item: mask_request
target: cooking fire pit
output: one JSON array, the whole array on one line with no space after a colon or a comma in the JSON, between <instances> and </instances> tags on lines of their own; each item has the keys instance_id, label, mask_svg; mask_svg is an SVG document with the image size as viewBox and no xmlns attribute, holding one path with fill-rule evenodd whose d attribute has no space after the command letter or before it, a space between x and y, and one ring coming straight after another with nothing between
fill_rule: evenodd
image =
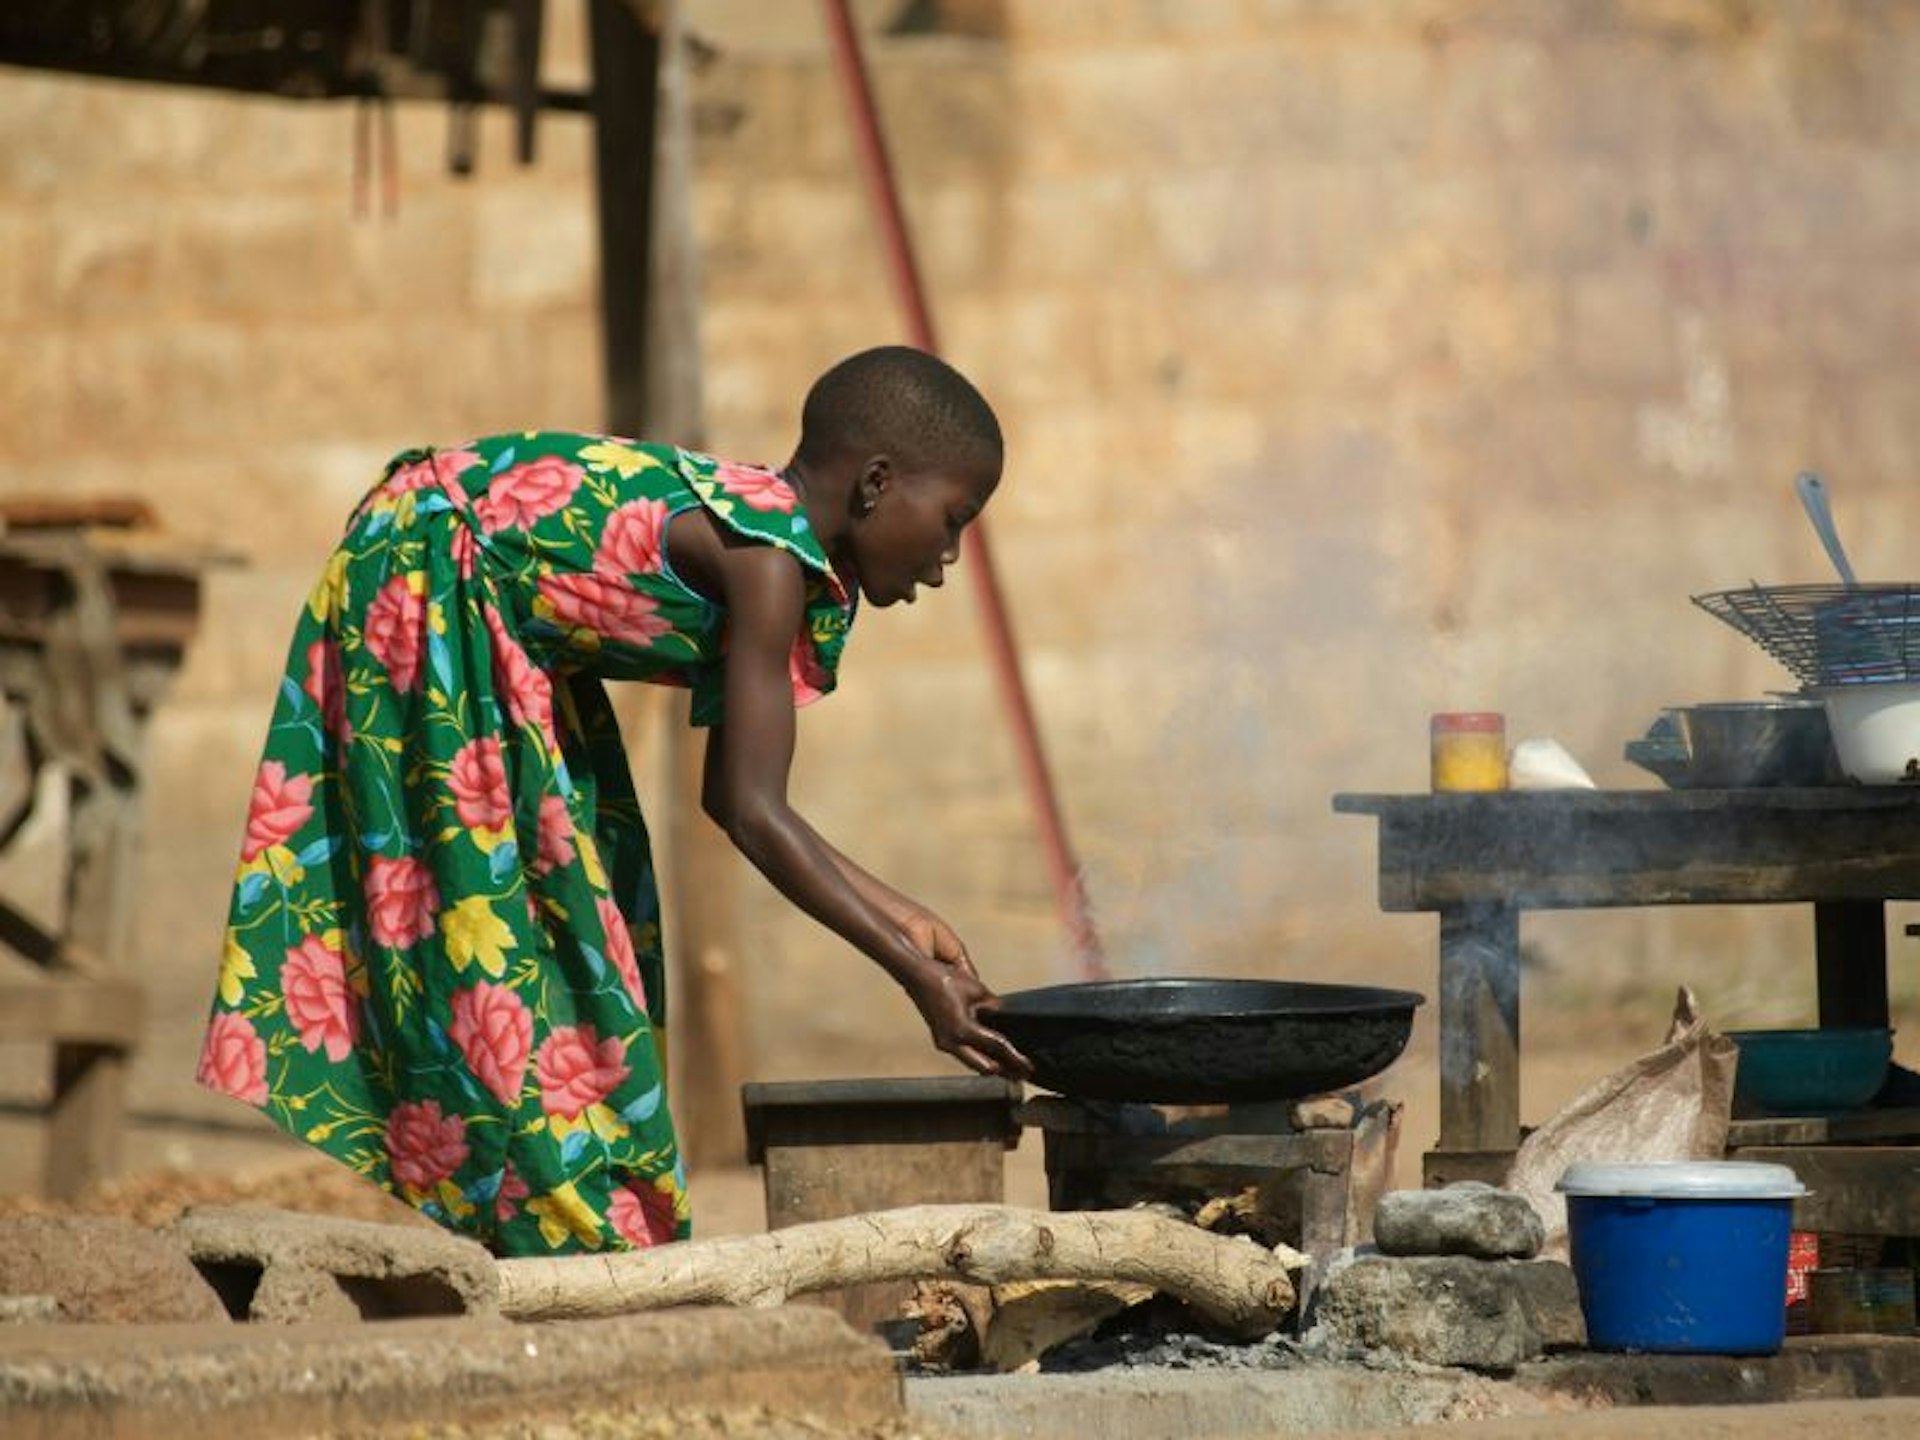
<instances>
[{"instance_id":1,"label":"cooking fire pit","mask_svg":"<svg viewBox=\"0 0 1920 1440\"><path fill-rule=\"evenodd\" d=\"M1401 1054L1410 1035L1413 1012L1425 999L1415 992L1357 986L1278 981L1165 978L1059 985L1005 995L989 1021L1032 1060L1035 1084L1076 1099L1163 1104L1225 1104L1298 1099L1350 1086L1377 1074Z\"/></svg>"}]
</instances>

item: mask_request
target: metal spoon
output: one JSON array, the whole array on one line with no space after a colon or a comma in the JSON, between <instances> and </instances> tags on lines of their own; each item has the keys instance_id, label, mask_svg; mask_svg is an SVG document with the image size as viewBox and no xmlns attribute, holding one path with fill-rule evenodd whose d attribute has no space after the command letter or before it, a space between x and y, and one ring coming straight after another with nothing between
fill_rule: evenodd
<instances>
[{"instance_id":1,"label":"metal spoon","mask_svg":"<svg viewBox=\"0 0 1920 1440\"><path fill-rule=\"evenodd\" d=\"M1822 544L1847 588L1855 588L1859 582L1842 546L1831 514L1826 487L1820 476L1812 472L1802 472L1795 478L1795 490Z\"/></svg>"}]
</instances>

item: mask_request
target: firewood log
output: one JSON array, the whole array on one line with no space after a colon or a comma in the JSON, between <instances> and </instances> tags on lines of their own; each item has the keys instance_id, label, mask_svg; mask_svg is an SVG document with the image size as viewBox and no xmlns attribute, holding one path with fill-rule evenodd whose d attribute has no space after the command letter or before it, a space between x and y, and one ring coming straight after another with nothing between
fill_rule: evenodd
<instances>
[{"instance_id":1,"label":"firewood log","mask_svg":"<svg viewBox=\"0 0 1920 1440\"><path fill-rule=\"evenodd\" d=\"M815 1222L769 1232L592 1256L500 1260L501 1313L522 1320L596 1317L685 1304L777 1305L796 1295L879 1281L944 1278L990 1285L1041 1279L1133 1281L1172 1295L1228 1333L1251 1337L1270 1333L1290 1311L1297 1295L1290 1273L1305 1261L1283 1247L1272 1252L1243 1237L1221 1237L1151 1211L1046 1212L991 1205L928 1205Z\"/></svg>"}]
</instances>

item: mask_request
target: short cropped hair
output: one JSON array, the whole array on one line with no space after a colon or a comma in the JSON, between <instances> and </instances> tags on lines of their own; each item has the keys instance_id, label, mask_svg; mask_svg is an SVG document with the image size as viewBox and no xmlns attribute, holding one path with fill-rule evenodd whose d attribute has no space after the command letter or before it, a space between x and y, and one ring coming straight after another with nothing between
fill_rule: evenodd
<instances>
[{"instance_id":1,"label":"short cropped hair","mask_svg":"<svg viewBox=\"0 0 1920 1440\"><path fill-rule=\"evenodd\" d=\"M841 360L818 378L803 401L798 452L802 460L816 463L850 455L892 454L905 469L918 470L976 463L998 466L1004 455L1003 434L991 406L966 378L937 356L905 345L867 349Z\"/></svg>"}]
</instances>

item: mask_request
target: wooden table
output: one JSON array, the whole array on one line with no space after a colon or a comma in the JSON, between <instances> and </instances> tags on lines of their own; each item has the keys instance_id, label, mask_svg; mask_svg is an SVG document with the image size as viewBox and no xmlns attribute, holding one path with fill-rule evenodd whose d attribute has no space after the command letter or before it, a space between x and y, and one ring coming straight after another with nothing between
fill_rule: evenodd
<instances>
[{"instance_id":1,"label":"wooden table","mask_svg":"<svg viewBox=\"0 0 1920 1440\"><path fill-rule=\"evenodd\" d=\"M1494 1176L1519 1142L1519 919L1522 911L1687 904L1810 903L1813 909L1819 1016L1822 1026L1884 1026L1889 1022L1885 901L1920 899L1920 788L1843 786L1805 789L1500 792L1479 794L1336 794L1334 811L1378 817L1379 902L1386 912L1432 911L1439 915L1440 1137L1423 1165L1428 1183ZM1862 1219L1862 1233L1920 1234L1920 1149L1884 1145L1841 1150L1849 1137L1827 1128L1758 1121L1751 1137L1733 1136L1744 1157L1788 1161L1811 1183L1825 1179L1819 1229L1847 1230ZM1920 1110L1909 1116L1882 1116L1872 1139L1920 1136ZM1835 1187L1842 1170L1849 1195L1886 1190L1868 1216Z\"/></svg>"}]
</instances>

